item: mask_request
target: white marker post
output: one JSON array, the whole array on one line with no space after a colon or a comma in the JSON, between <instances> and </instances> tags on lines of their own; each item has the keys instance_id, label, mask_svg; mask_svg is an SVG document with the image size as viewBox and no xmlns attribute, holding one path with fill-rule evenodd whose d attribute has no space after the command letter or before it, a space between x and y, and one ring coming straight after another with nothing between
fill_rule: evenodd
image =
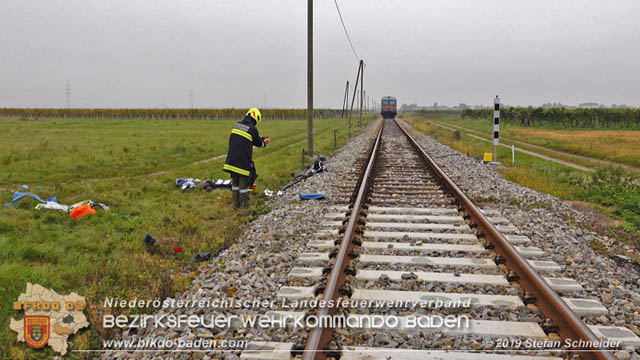
<instances>
[{"instance_id":1,"label":"white marker post","mask_svg":"<svg viewBox=\"0 0 640 360\"><path fill-rule=\"evenodd\" d=\"M493 144L493 161L497 161L497 148L499 144L499 130L500 104L500 100L497 94L494 100L494 124L493 129L494 127Z\"/></svg>"}]
</instances>

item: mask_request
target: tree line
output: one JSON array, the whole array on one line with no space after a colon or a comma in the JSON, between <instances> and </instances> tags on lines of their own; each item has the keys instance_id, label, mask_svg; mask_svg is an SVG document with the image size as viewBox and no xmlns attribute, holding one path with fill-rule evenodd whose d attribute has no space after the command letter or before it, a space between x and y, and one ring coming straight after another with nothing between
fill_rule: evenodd
<instances>
[{"instance_id":1,"label":"tree line","mask_svg":"<svg viewBox=\"0 0 640 360\"><path fill-rule=\"evenodd\" d=\"M111 108L98 108L94 109L72 108L0 108L0 116L6 116L32 118L129 118L152 119L166 119L189 118L218 120L235 119L243 117L248 109L225 108L221 109L196 109L174 108L141 109ZM307 115L307 109L265 109L261 111L264 119L304 119ZM340 116L340 111L331 109L314 109L314 118L327 118Z\"/></svg>"},{"instance_id":2,"label":"tree line","mask_svg":"<svg viewBox=\"0 0 640 360\"><path fill-rule=\"evenodd\" d=\"M632 109L628 108L620 109L603 108L581 109L553 108L531 107L508 107L500 109L500 119L501 123L508 123L528 127L582 128L625 129L640 129L640 109ZM492 120L494 111L493 109L466 109L461 112L461 118L483 119Z\"/></svg>"}]
</instances>

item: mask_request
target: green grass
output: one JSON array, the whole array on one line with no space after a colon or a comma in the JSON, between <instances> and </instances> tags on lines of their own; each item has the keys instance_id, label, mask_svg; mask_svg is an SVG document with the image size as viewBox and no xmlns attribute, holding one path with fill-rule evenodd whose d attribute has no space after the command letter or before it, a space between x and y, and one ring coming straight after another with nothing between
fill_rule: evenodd
<instances>
[{"instance_id":1,"label":"green grass","mask_svg":"<svg viewBox=\"0 0 640 360\"><path fill-rule=\"evenodd\" d=\"M234 242L242 225L266 210L264 195L252 195L252 209L238 213L231 207L229 190L179 192L174 186L176 177L229 178L221 169L224 159L205 162L197 162L225 153L229 132L233 122L201 120L152 120L44 119L29 121L0 119L0 161L3 170L0 174L0 202L8 203L20 184L30 184L31 190L45 198L56 195L61 203L67 204L86 199L107 203L112 208L76 221L62 212L34 210L36 201L29 198L11 207L0 206L0 301L6 305L0 313L0 359L52 359L56 354L49 348L34 350L16 341L16 334L9 329L9 317L20 319L24 313L10 310L10 305L25 289L27 282L37 283L63 294L74 292L86 297L89 307L85 312L91 324L89 329L73 336L74 349L99 349L102 338L114 335L99 327L104 309L101 305L107 295L124 299L166 297L186 287L200 265L188 259L199 251L218 251ZM306 121L292 120L262 122L259 127L262 136L271 136L273 142L263 149L254 148L254 158L259 175L259 194L267 187L274 189L288 183L290 173L300 170L300 149L306 146ZM338 147L347 141L346 120L326 119L315 121L315 147L318 152L331 156L334 146L333 129L338 127ZM185 253L173 253L169 244L160 246L158 251L148 252L142 241L147 232L157 237L177 237ZM79 353L71 353L65 358L80 359Z\"/></svg>"},{"instance_id":2,"label":"green grass","mask_svg":"<svg viewBox=\"0 0 640 360\"><path fill-rule=\"evenodd\" d=\"M616 235L621 240L640 250L640 176L635 172L626 170L620 167L597 167L595 172L589 173L525 154L516 152L514 165L512 162L511 149L498 147L498 160L505 166L498 171L507 179L538 191L551 194L561 199L592 203L596 209L617 220L620 224L611 229L606 229ZM481 158L485 152L492 152L492 144L463 134L459 140L455 139L453 132L429 123L422 117L409 116L404 119L408 121L418 130L433 136L439 141L463 153L473 157Z\"/></svg>"},{"instance_id":3,"label":"green grass","mask_svg":"<svg viewBox=\"0 0 640 360\"><path fill-rule=\"evenodd\" d=\"M616 162L634 167L640 167L640 131L628 130L574 129L557 129L524 127L513 124L501 124L501 143L512 144L512 140L518 141L576 155L602 160ZM445 125L456 125L479 132L490 138L493 131L493 124L488 120L461 118L457 116L430 117L429 119ZM515 143L516 146L589 167L602 166L599 163L585 159L562 155L526 145Z\"/></svg>"}]
</instances>

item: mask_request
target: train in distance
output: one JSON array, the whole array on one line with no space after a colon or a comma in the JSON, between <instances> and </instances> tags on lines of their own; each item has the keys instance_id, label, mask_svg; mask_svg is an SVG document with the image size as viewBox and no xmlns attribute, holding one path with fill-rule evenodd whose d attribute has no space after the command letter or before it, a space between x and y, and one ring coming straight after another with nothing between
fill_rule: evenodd
<instances>
[{"instance_id":1,"label":"train in distance","mask_svg":"<svg viewBox=\"0 0 640 360\"><path fill-rule=\"evenodd\" d=\"M396 98L391 96L383 96L381 102L381 114L385 119L388 118L392 119L393 118L397 115L397 109Z\"/></svg>"}]
</instances>

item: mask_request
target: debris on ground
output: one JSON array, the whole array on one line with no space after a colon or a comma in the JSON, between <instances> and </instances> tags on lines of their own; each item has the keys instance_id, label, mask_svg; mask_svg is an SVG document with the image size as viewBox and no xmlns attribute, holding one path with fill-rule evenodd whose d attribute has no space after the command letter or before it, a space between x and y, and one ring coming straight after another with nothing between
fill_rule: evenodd
<instances>
[{"instance_id":1,"label":"debris on ground","mask_svg":"<svg viewBox=\"0 0 640 360\"><path fill-rule=\"evenodd\" d=\"M143 242L147 251L152 254L165 254L169 253L173 251L174 253L183 252L183 249L180 245L180 239L176 237L159 237L157 238L150 234L146 234L143 240Z\"/></svg>"},{"instance_id":2,"label":"debris on ground","mask_svg":"<svg viewBox=\"0 0 640 360\"><path fill-rule=\"evenodd\" d=\"M102 208L104 210L109 210L109 207L103 203L95 202L91 200L84 200L80 202L75 203L71 205L67 205L61 204L55 201L55 196L44 203L38 204L36 205L35 209L40 210L44 209L47 210L58 210L66 212L72 211L74 208L88 204L93 208L98 207Z\"/></svg>"},{"instance_id":3,"label":"debris on ground","mask_svg":"<svg viewBox=\"0 0 640 360\"><path fill-rule=\"evenodd\" d=\"M197 178L177 178L175 184L175 186L180 188L180 191L183 192L192 189L198 188L203 190L210 191L221 188L231 188L231 180L215 179L217 180L206 179L203 181Z\"/></svg>"},{"instance_id":4,"label":"debris on ground","mask_svg":"<svg viewBox=\"0 0 640 360\"><path fill-rule=\"evenodd\" d=\"M49 201L49 200L45 203L40 203L36 205L35 209L39 210L43 209L50 210L57 210L67 212L69 211L69 206L62 204L59 203L55 201Z\"/></svg>"},{"instance_id":5,"label":"debris on ground","mask_svg":"<svg viewBox=\"0 0 640 360\"><path fill-rule=\"evenodd\" d=\"M74 218L75 219L80 219L88 215L93 214L97 211L96 210L92 208L90 204L89 203L85 203L81 205L74 207L69 213L70 217Z\"/></svg>"},{"instance_id":6,"label":"debris on ground","mask_svg":"<svg viewBox=\"0 0 640 360\"><path fill-rule=\"evenodd\" d=\"M324 194L318 193L302 193L304 194L300 194L300 199L303 200L320 200L325 198Z\"/></svg>"},{"instance_id":7,"label":"debris on ground","mask_svg":"<svg viewBox=\"0 0 640 360\"><path fill-rule=\"evenodd\" d=\"M13 206L22 199L26 197L31 197L39 202L34 208L38 210L56 210L66 212L70 212L71 217L78 219L87 215L95 213L95 207L99 207L105 210L109 210L108 206L102 203L95 202L91 200L85 200L71 205L67 205L59 203L56 196L53 196L45 201L36 194L29 192L24 192L16 191L11 202L4 204L4 206ZM28 185L23 185L22 188L28 188ZM84 207L80 210L74 210L80 207Z\"/></svg>"},{"instance_id":8,"label":"debris on ground","mask_svg":"<svg viewBox=\"0 0 640 360\"><path fill-rule=\"evenodd\" d=\"M228 188L230 189L232 185L230 180L217 179L214 181L209 179L205 179L204 183L199 187L204 190L211 191L220 188Z\"/></svg>"},{"instance_id":9,"label":"debris on ground","mask_svg":"<svg viewBox=\"0 0 640 360\"><path fill-rule=\"evenodd\" d=\"M176 180L176 187L180 187L180 191L183 192L187 190L196 188L201 182L201 180L196 178L197 179L191 178L179 178L177 179Z\"/></svg>"},{"instance_id":10,"label":"debris on ground","mask_svg":"<svg viewBox=\"0 0 640 360\"><path fill-rule=\"evenodd\" d=\"M328 171L324 164L325 161L326 163L326 159L323 155L319 155L317 160L310 166L305 170L298 175L292 174L293 180L286 185L282 189L283 191L308 178L318 173Z\"/></svg>"},{"instance_id":11,"label":"debris on ground","mask_svg":"<svg viewBox=\"0 0 640 360\"><path fill-rule=\"evenodd\" d=\"M269 197L273 197L274 193L274 191L267 188L264 192L265 196ZM283 191L278 190L275 194L279 197L283 195L284 195Z\"/></svg>"},{"instance_id":12,"label":"debris on ground","mask_svg":"<svg viewBox=\"0 0 640 360\"><path fill-rule=\"evenodd\" d=\"M54 196L46 200L41 199L39 196L33 193L29 192L24 192L16 191L11 202L4 204L4 206L11 206L16 205L17 202L26 197L31 197L35 199L41 203L53 202L57 202L57 200L56 196Z\"/></svg>"},{"instance_id":13,"label":"debris on ground","mask_svg":"<svg viewBox=\"0 0 640 360\"><path fill-rule=\"evenodd\" d=\"M152 235L148 234L147 233L144 239L144 243L149 246L152 246L156 244L156 240Z\"/></svg>"},{"instance_id":14,"label":"debris on ground","mask_svg":"<svg viewBox=\"0 0 640 360\"><path fill-rule=\"evenodd\" d=\"M211 252L200 252L195 256L190 259L195 262L200 262L207 261L209 260L211 256Z\"/></svg>"}]
</instances>

